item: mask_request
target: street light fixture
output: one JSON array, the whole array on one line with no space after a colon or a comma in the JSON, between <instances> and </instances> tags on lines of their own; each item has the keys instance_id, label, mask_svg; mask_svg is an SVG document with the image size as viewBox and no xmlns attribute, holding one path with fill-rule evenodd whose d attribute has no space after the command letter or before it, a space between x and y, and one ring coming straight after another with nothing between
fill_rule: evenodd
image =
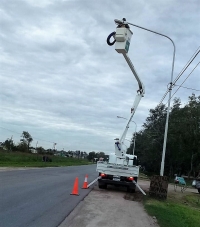
<instances>
[{"instance_id":1,"label":"street light fixture","mask_svg":"<svg viewBox=\"0 0 200 227\"><path fill-rule=\"evenodd\" d=\"M134 156L135 149L135 145L136 135L137 125L135 121L131 120L131 122L135 123L135 131L134 136L133 149L133 154ZM129 119L119 116L116 117L119 118L120 118L128 120Z\"/></svg>"},{"instance_id":2,"label":"street light fixture","mask_svg":"<svg viewBox=\"0 0 200 227\"><path fill-rule=\"evenodd\" d=\"M53 150L54 154L55 154L57 142L56 144L54 141L53 146Z\"/></svg>"},{"instance_id":3,"label":"street light fixture","mask_svg":"<svg viewBox=\"0 0 200 227\"><path fill-rule=\"evenodd\" d=\"M166 149L167 135L168 131L169 113L170 109L171 93L173 85L173 76L174 68L175 56L176 48L174 43L172 39L169 37L165 35L160 33L143 27L127 22L125 18L123 18L123 20L114 19L115 23L119 25L124 24L128 26L128 24L136 27L150 32L164 37L170 40L173 45L174 50L173 53L172 67L171 74L171 82L170 80L168 91L169 89L169 95L168 104L166 120L165 128L164 139L163 146L162 159L160 172L160 176L163 176L164 172L164 167L165 157Z\"/></svg>"}]
</instances>

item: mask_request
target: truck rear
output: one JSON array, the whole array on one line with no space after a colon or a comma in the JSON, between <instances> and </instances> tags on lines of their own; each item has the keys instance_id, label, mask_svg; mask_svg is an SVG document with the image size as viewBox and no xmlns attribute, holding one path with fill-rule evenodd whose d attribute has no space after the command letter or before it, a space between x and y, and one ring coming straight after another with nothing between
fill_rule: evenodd
<instances>
[{"instance_id":1,"label":"truck rear","mask_svg":"<svg viewBox=\"0 0 200 227\"><path fill-rule=\"evenodd\" d=\"M99 188L107 188L107 185L122 186L126 187L127 191L134 192L135 192L136 184L139 174L139 166L137 166L137 156L133 155L128 155L126 154L124 158L118 157L114 154L111 154L108 161L98 161L97 164L97 169L96 169L99 174L100 178L98 180L98 184Z\"/></svg>"}]
</instances>

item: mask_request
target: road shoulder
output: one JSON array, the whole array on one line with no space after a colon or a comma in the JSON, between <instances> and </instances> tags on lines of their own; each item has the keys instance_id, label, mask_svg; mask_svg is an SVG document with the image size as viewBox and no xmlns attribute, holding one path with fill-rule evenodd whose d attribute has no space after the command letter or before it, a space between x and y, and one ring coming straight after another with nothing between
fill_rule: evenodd
<instances>
[{"instance_id":1,"label":"road shoulder","mask_svg":"<svg viewBox=\"0 0 200 227\"><path fill-rule=\"evenodd\" d=\"M156 220L148 215L144 209L143 204L140 202L142 198L142 194L138 191L132 194L126 192L126 190L117 188L108 188L107 190L99 189L96 184L92 191L88 195L71 213L64 221L59 227L78 227L82 226L87 227L120 227L124 226L129 227L158 227Z\"/></svg>"}]
</instances>

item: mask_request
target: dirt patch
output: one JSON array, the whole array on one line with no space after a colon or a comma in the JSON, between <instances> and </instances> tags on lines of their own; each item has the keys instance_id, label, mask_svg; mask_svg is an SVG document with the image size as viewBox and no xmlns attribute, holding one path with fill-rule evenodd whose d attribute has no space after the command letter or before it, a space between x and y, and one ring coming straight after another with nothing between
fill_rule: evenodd
<instances>
[{"instance_id":1,"label":"dirt patch","mask_svg":"<svg viewBox=\"0 0 200 227\"><path fill-rule=\"evenodd\" d=\"M6 171L21 170L25 170L28 168L24 167L0 167L0 170L1 172Z\"/></svg>"},{"instance_id":2,"label":"dirt patch","mask_svg":"<svg viewBox=\"0 0 200 227\"><path fill-rule=\"evenodd\" d=\"M178 186L175 191L173 183L168 185L168 190L167 197L168 199L177 200L184 200L184 197L188 195L195 194L193 195L198 195L198 190L189 186L185 188L187 189L182 192L181 189L182 188ZM126 199L129 199L135 201L142 201L142 200L144 197L137 189L136 193L125 193L127 194L123 197ZM145 192L148 196L148 192L150 187L150 180L141 180L140 179L139 184L141 187Z\"/></svg>"},{"instance_id":3,"label":"dirt patch","mask_svg":"<svg viewBox=\"0 0 200 227\"><path fill-rule=\"evenodd\" d=\"M124 199L133 201L142 202L144 197L144 195L140 192L136 191L138 192L132 193L127 193L124 195Z\"/></svg>"},{"instance_id":4,"label":"dirt patch","mask_svg":"<svg viewBox=\"0 0 200 227\"><path fill-rule=\"evenodd\" d=\"M42 167L28 167L24 166L26 167L0 167L0 172L10 171L19 170L24 170L35 169L39 169ZM47 168L54 168L52 167L44 167Z\"/></svg>"},{"instance_id":5,"label":"dirt patch","mask_svg":"<svg viewBox=\"0 0 200 227\"><path fill-rule=\"evenodd\" d=\"M168 187L168 198L173 198L182 199L183 197L192 193L198 194L198 193L197 189L193 188L189 186L190 187L187 187L185 191L181 192L181 188L178 186L175 192L174 187L174 185L173 184L169 184Z\"/></svg>"},{"instance_id":6,"label":"dirt patch","mask_svg":"<svg viewBox=\"0 0 200 227\"><path fill-rule=\"evenodd\" d=\"M82 226L87 227L120 227L124 226L129 227L158 227L157 221L155 217L150 217L145 211L143 206L141 202L144 195L136 189L136 193L127 193L126 188L120 187L108 186L108 190L100 189L95 185L93 190L89 194L75 209L66 219L59 227L78 227ZM148 182L147 183L147 189L148 187ZM144 190L146 188L141 188Z\"/></svg>"}]
</instances>

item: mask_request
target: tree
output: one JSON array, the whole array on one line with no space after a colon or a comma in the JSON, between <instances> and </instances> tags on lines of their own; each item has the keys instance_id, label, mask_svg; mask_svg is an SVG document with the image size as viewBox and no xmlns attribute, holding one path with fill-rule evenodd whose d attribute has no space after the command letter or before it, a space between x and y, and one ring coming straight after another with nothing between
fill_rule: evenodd
<instances>
[{"instance_id":1,"label":"tree","mask_svg":"<svg viewBox=\"0 0 200 227\"><path fill-rule=\"evenodd\" d=\"M162 144L165 126L166 113L167 109L166 109L165 105L159 105L154 109L150 109L149 114L147 118L145 123L143 124L143 128L140 132L136 133L135 154L136 155L137 155L141 165L146 167L145 168L145 169L151 172L158 172L160 167L161 154L162 148ZM133 147L133 143L132 143L130 147L129 152L132 153ZM133 138L132 138L132 142L135 139Z\"/></svg>"},{"instance_id":2,"label":"tree","mask_svg":"<svg viewBox=\"0 0 200 227\"><path fill-rule=\"evenodd\" d=\"M29 148L31 143L33 140L33 139L29 133L25 131L24 130L21 136L23 138L20 140L22 144L22 145L27 147L27 151L29 152Z\"/></svg>"},{"instance_id":3,"label":"tree","mask_svg":"<svg viewBox=\"0 0 200 227\"><path fill-rule=\"evenodd\" d=\"M169 119L168 136L167 141L165 161L165 175L172 176L176 173L179 175L184 174L197 176L200 172L200 102L200 96L196 97L193 93L188 99L188 103L183 107L181 107L181 101L179 98L175 98L170 112ZM143 166L144 164L148 171L153 172L158 174L160 170L162 152L166 117L166 108L163 104L155 108L150 110L150 113L145 122L141 131L137 133L136 146L136 156L137 154ZM129 149L130 153L132 150L132 144Z\"/></svg>"},{"instance_id":4,"label":"tree","mask_svg":"<svg viewBox=\"0 0 200 227\"><path fill-rule=\"evenodd\" d=\"M195 96L195 94L192 94L192 96L189 96L189 101L187 105L186 105L184 109L185 111L185 116L187 120L187 128L184 140L187 141L187 147L188 155L190 159L190 168L188 173L189 177L191 174L199 164L200 162L200 161L198 158L200 154L200 96L198 97Z\"/></svg>"},{"instance_id":5,"label":"tree","mask_svg":"<svg viewBox=\"0 0 200 227\"><path fill-rule=\"evenodd\" d=\"M45 154L46 152L44 148L40 146L36 148L37 153L40 154ZM52 154L52 153L51 152L51 154Z\"/></svg>"},{"instance_id":6,"label":"tree","mask_svg":"<svg viewBox=\"0 0 200 227\"><path fill-rule=\"evenodd\" d=\"M8 151L12 151L14 147L14 145L13 140L8 138L8 139L4 141L6 142L3 142L1 146L3 147Z\"/></svg>"},{"instance_id":7,"label":"tree","mask_svg":"<svg viewBox=\"0 0 200 227\"><path fill-rule=\"evenodd\" d=\"M179 175L186 174L190 177L191 173L195 171L200 161L198 157L199 150L200 126L199 128L200 123L199 98L192 94L188 99L188 103L182 109L176 99L172 109L171 115L171 119L169 123L169 142L170 140L169 147L174 152L170 152L171 166Z\"/></svg>"},{"instance_id":8,"label":"tree","mask_svg":"<svg viewBox=\"0 0 200 227\"><path fill-rule=\"evenodd\" d=\"M88 159L88 160L93 161L96 156L96 154L93 150L92 152L89 152Z\"/></svg>"},{"instance_id":9,"label":"tree","mask_svg":"<svg viewBox=\"0 0 200 227\"><path fill-rule=\"evenodd\" d=\"M105 153L103 152L97 152L95 156L95 157L99 159L100 158L104 158L105 160Z\"/></svg>"}]
</instances>

